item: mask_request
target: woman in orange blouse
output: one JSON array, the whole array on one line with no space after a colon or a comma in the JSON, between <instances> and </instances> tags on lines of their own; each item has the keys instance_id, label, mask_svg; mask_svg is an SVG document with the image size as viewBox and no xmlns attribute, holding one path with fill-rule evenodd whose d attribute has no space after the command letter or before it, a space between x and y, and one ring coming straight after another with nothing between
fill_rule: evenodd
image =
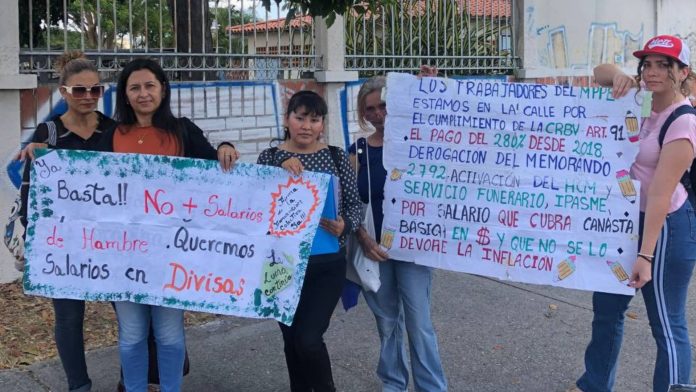
<instances>
[{"instance_id":1,"label":"woman in orange blouse","mask_svg":"<svg viewBox=\"0 0 696 392\"><path fill-rule=\"evenodd\" d=\"M170 109L171 89L165 73L157 63L148 59L137 59L126 65L120 75L117 87L115 118L119 124L115 130L103 136L102 150L117 152L165 155L218 160L225 171L229 170L238 158L238 153L231 143L222 143L217 150L211 146L200 129L187 118L175 118ZM156 340L161 392L180 391L182 379L185 351L183 310L129 302L115 302L119 328L119 349L126 391L143 392L147 390L148 330L151 323Z\"/></svg>"}]
</instances>

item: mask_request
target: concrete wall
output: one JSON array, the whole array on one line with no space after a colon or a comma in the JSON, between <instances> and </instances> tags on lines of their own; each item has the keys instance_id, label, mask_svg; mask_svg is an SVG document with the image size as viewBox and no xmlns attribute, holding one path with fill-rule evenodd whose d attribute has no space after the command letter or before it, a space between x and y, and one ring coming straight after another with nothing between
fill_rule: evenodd
<instances>
[{"instance_id":1,"label":"concrete wall","mask_svg":"<svg viewBox=\"0 0 696 392\"><path fill-rule=\"evenodd\" d=\"M692 67L696 67L696 3L692 0L661 0L658 9L659 17L657 30L659 34L664 33L677 35L688 42L691 52Z\"/></svg>"},{"instance_id":2,"label":"concrete wall","mask_svg":"<svg viewBox=\"0 0 696 392\"><path fill-rule=\"evenodd\" d=\"M313 80L285 80L265 83L222 83L230 86L212 88L208 87L183 87L178 102L173 102L172 107L182 102L181 111L177 115L190 117L196 124L202 128L211 143L215 145L223 141L232 141L241 154L241 160L247 162L255 162L260 152L269 147L273 139L282 138L284 113L289 99L295 92L302 90L312 90L324 96L324 88ZM191 103L196 103L196 107L190 107Z\"/></svg>"},{"instance_id":3,"label":"concrete wall","mask_svg":"<svg viewBox=\"0 0 696 392\"><path fill-rule=\"evenodd\" d=\"M523 60L523 68L518 77L524 79L583 76L591 75L592 67L605 62L619 64L634 73L638 62L631 53L641 48L647 39L658 34L673 34L686 39L689 43L692 53L696 53L696 13L693 0L589 0L581 2L574 0L521 0L517 8L521 21L516 30Z\"/></svg>"}]
</instances>

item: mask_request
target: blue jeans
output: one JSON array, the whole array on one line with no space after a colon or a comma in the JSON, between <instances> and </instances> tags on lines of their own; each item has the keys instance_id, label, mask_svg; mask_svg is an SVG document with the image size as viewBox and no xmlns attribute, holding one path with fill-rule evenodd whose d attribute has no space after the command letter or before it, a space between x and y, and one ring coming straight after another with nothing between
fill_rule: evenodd
<instances>
[{"instance_id":1,"label":"blue jeans","mask_svg":"<svg viewBox=\"0 0 696 392\"><path fill-rule=\"evenodd\" d=\"M690 380L691 358L691 349L688 332L685 307L688 287L696 259L696 217L690 204L686 202L682 207L668 215L657 243L653 263L652 280L641 289L645 303L650 325L657 347L657 355L653 379L653 392L666 392L670 384L682 383L687 385ZM594 318L592 324L592 337L585 354L585 372L577 382L577 387L586 392L607 392L612 390L614 384L618 358L623 335L624 314L633 296L629 296L596 292L593 297ZM641 213L641 229L643 217Z\"/></svg>"},{"instance_id":2,"label":"blue jeans","mask_svg":"<svg viewBox=\"0 0 696 392\"><path fill-rule=\"evenodd\" d=\"M88 376L85 355L83 333L85 302L81 300L65 299L52 299L55 317L55 325L54 329L56 346L67 378L69 391L74 392L87 392L91 390L92 383Z\"/></svg>"},{"instance_id":3,"label":"blue jeans","mask_svg":"<svg viewBox=\"0 0 696 392\"><path fill-rule=\"evenodd\" d=\"M183 367L185 355L185 344L183 310L128 302L116 302L115 306L119 325L119 350L123 373L124 384L128 392L147 392L148 380L148 335L151 322L156 342L161 392L180 392L183 376Z\"/></svg>"},{"instance_id":4,"label":"blue jeans","mask_svg":"<svg viewBox=\"0 0 696 392\"><path fill-rule=\"evenodd\" d=\"M377 373L383 384L383 391L406 391L409 377L404 340L404 328L408 336L411 364L416 391L447 391L447 385L438 350L437 337L433 327L430 312L431 268L413 263L393 260L379 263L381 286L377 293L371 292L363 292L367 303L374 314L381 342L380 356Z\"/></svg>"}]
</instances>

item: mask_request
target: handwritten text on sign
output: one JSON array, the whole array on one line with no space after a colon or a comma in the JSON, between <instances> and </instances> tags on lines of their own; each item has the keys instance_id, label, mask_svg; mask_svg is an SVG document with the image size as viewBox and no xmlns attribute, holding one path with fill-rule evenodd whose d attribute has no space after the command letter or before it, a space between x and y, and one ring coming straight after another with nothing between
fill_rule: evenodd
<instances>
[{"instance_id":1,"label":"handwritten text on sign","mask_svg":"<svg viewBox=\"0 0 696 392\"><path fill-rule=\"evenodd\" d=\"M52 297L93 300L128 301L249 317L269 317L290 324L297 304L311 247L330 180L328 175L305 172L301 178L291 179L285 170L267 166L239 163L231 173L222 173L216 161L129 154L108 154L80 151L55 150L37 159L32 169L27 246L27 265L24 288L27 293Z\"/></svg>"},{"instance_id":2,"label":"handwritten text on sign","mask_svg":"<svg viewBox=\"0 0 696 392\"><path fill-rule=\"evenodd\" d=\"M384 203L385 214L381 242L388 249L391 257L442 268L525 282L617 293L634 294L626 285L636 254L638 235L638 184L631 181L627 173L637 152L639 108L632 95L615 101L607 89L513 83L484 80L418 79L410 75L389 74L387 85L387 103L389 110L386 126L384 161L388 174Z\"/></svg>"}]
</instances>

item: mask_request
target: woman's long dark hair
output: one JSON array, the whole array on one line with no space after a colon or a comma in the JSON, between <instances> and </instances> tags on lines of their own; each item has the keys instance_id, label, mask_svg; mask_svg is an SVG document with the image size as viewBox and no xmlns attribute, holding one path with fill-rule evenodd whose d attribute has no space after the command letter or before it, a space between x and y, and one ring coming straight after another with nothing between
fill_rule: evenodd
<instances>
[{"instance_id":1,"label":"woman's long dark hair","mask_svg":"<svg viewBox=\"0 0 696 392\"><path fill-rule=\"evenodd\" d=\"M116 101L114 119L119 123L129 126L137 123L137 118L133 109L129 104L126 92L128 79L133 72L141 70L147 70L153 73L158 81L161 83L163 96L159 106L153 115L152 121L152 125L159 130L170 134L176 138L180 155L184 155L184 142L183 144L184 131L178 119L173 115L170 105L171 89L166 74L159 64L153 60L140 58L129 62L123 69L120 74L116 91ZM121 130L127 132L129 127L125 127Z\"/></svg>"}]
</instances>

